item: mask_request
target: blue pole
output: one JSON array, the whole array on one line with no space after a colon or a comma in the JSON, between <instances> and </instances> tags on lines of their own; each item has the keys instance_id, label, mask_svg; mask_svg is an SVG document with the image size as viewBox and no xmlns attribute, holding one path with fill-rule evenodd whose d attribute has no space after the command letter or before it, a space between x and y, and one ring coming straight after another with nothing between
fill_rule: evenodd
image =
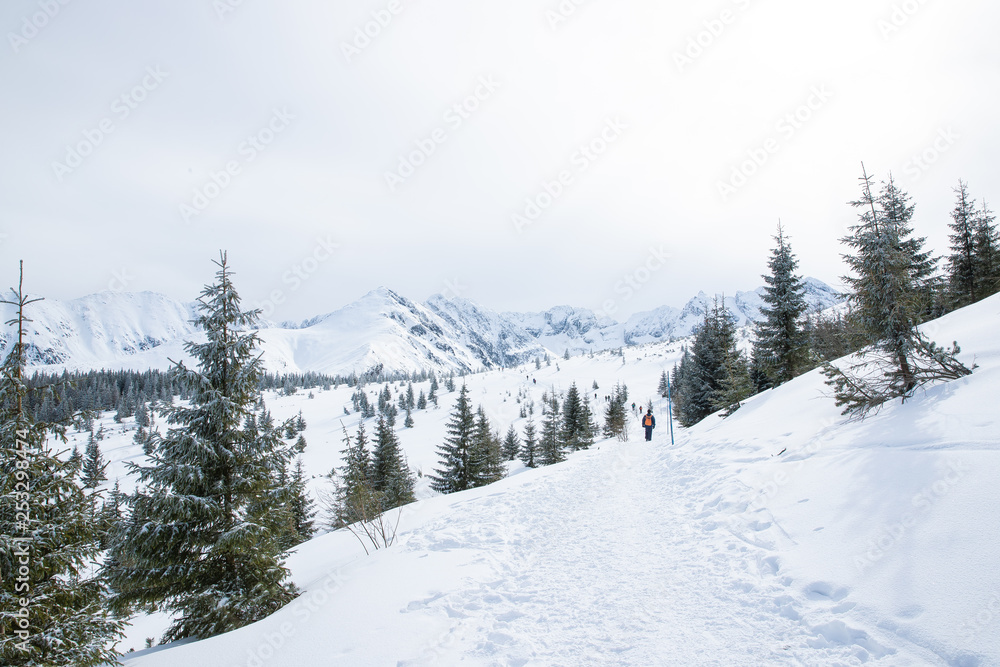
<instances>
[{"instance_id":1,"label":"blue pole","mask_svg":"<svg viewBox=\"0 0 1000 667\"><path fill-rule=\"evenodd\" d=\"M668 395L668 417L670 425L671 443L672 447L674 444L674 436L672 414L672 394L669 376L669 374L667 375Z\"/></svg>"}]
</instances>

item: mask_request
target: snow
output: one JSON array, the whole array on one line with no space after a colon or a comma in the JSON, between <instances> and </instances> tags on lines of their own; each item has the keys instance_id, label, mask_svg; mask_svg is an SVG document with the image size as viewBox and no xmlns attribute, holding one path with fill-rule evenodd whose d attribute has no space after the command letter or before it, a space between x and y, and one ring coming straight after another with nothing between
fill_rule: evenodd
<instances>
[{"instance_id":1,"label":"snow","mask_svg":"<svg viewBox=\"0 0 1000 667\"><path fill-rule=\"evenodd\" d=\"M663 306L618 323L606 317L598 320L592 311L561 306L539 314L497 313L463 298L434 295L424 304L415 303L382 286L345 307L294 325L261 321L260 330L266 370L276 373L300 373L310 371L335 375L361 374L381 364L385 370L409 372L430 369L460 372L513 366L548 354L560 357L567 348L575 354L687 337L701 321L710 298L701 292L681 310ZM183 347L184 340L204 340L191 324L196 312L196 303L181 303L160 294L107 291L69 301L46 300L32 306L29 340L37 349L29 360L33 369L44 371L107 369L168 369L173 361L190 360ZM735 297L726 297L726 304L742 324L759 317L761 288L754 292L737 292ZM841 299L831 288L813 279L806 279L808 302L817 308L827 308ZM0 348L6 348L12 340L9 333L0 333ZM6 320L11 314L9 306L0 306Z\"/></svg>"},{"instance_id":2,"label":"snow","mask_svg":"<svg viewBox=\"0 0 1000 667\"><path fill-rule=\"evenodd\" d=\"M969 667L1000 664L1000 573L997 569L1000 421L996 401L1000 384L999 295L924 326L937 343L960 342L964 361L980 365L970 377L924 390L904 404L894 403L861 423L841 418L821 375L815 371L752 399L730 418L710 417L692 429L676 429L677 444L671 448L663 400L654 402L659 424L651 444L643 442L634 423L630 442L604 441L558 465L531 471L513 463L511 477L487 487L448 496L435 495L421 478L419 501L402 509L398 542L369 556L345 530L322 535L298 547L287 562L303 595L264 621L222 636L124 657L128 667L354 665L804 665L947 665ZM643 405L680 352L678 343L626 348L625 359L608 353L557 360L537 371L533 366L468 376L472 404L483 403L497 428L523 427L514 398L520 389L537 401L545 389L565 390L575 380L583 393L597 380L598 408L616 380L628 383L631 400ZM342 415L351 390L266 398L277 419L303 412L308 423L305 462L315 476L339 462L341 420L353 434L357 415ZM441 393L441 409L415 412L416 428L398 430L411 466L428 474L437 464L436 449L457 393ZM152 621L147 623L125 646L139 646Z\"/></svg>"}]
</instances>

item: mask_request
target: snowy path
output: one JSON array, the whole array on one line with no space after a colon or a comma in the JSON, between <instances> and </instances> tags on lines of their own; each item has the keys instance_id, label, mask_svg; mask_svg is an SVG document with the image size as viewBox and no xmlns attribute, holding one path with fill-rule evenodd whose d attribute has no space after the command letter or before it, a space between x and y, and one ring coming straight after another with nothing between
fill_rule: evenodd
<instances>
[{"instance_id":1,"label":"snowy path","mask_svg":"<svg viewBox=\"0 0 1000 667\"><path fill-rule=\"evenodd\" d=\"M726 483L721 467L710 458L662 445L604 443L601 449L583 454L543 480L470 502L460 515L425 526L408 540L406 549L433 552L457 547L481 549L492 576L408 607L407 613L430 613L450 618L450 630L414 659L400 660L400 665L449 664L462 660L495 665L654 665L858 664L870 655L855 643L818 639L800 619L800 602L784 588L765 544L739 535L769 528L769 523L753 523L744 528L717 491ZM857 631L854 636L880 654L879 646ZM850 638L851 631L834 623L831 627Z\"/></svg>"}]
</instances>

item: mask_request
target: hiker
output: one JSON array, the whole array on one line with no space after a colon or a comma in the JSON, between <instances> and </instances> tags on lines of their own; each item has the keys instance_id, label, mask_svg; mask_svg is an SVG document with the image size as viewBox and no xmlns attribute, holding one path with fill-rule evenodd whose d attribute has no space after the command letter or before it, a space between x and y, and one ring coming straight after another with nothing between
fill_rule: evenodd
<instances>
[{"instance_id":1,"label":"hiker","mask_svg":"<svg viewBox=\"0 0 1000 667\"><path fill-rule=\"evenodd\" d=\"M642 419L642 424L645 429L645 439L647 442L652 440L652 432L655 426L655 418L652 414L652 409L648 408L647 412Z\"/></svg>"}]
</instances>

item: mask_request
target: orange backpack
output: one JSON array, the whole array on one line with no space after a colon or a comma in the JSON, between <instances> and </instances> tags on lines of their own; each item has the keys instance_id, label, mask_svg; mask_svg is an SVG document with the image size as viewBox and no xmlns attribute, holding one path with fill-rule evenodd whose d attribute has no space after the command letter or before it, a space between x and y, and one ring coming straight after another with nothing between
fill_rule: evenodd
<instances>
[{"instance_id":1,"label":"orange backpack","mask_svg":"<svg viewBox=\"0 0 1000 667\"><path fill-rule=\"evenodd\" d=\"M649 427L653 425L652 422L653 420L652 415L648 414L644 416L643 425L645 427Z\"/></svg>"}]
</instances>

